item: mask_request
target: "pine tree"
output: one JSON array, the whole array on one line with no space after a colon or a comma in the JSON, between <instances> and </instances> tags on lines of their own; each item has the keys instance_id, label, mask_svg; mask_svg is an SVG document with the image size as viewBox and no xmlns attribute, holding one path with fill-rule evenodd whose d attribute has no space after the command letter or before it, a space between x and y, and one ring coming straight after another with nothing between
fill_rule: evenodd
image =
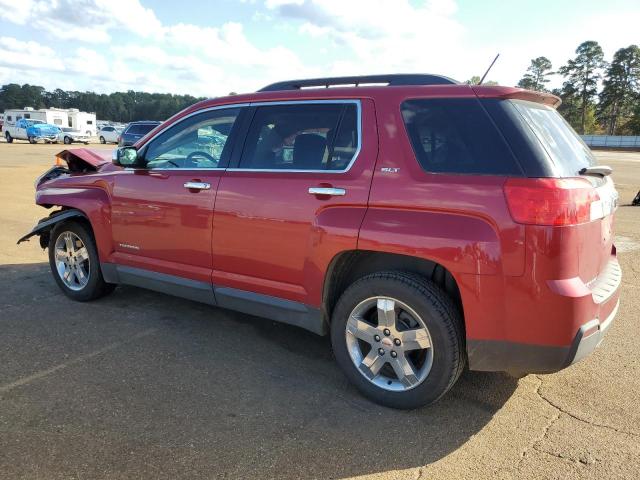
<instances>
[{"instance_id":1,"label":"pine tree","mask_svg":"<svg viewBox=\"0 0 640 480\"><path fill-rule=\"evenodd\" d=\"M586 129L586 121L589 110L593 108L593 100L597 94L598 82L601 78L601 70L606 67L604 56L602 49L598 43L594 41L586 41L579 45L575 52L577 57L568 61L567 64L559 69L559 73L568 78L563 84L563 90L577 93L579 99L580 119L578 126L579 133L584 134Z\"/></svg>"},{"instance_id":2,"label":"pine tree","mask_svg":"<svg viewBox=\"0 0 640 480\"><path fill-rule=\"evenodd\" d=\"M636 45L632 45L626 48L622 48L615 52L613 60L607 69L603 83L603 89L599 97L598 117L609 135L615 135L617 130L624 125L628 119L633 116L635 104L638 100L640 85L640 48Z\"/></svg>"},{"instance_id":3,"label":"pine tree","mask_svg":"<svg viewBox=\"0 0 640 480\"><path fill-rule=\"evenodd\" d=\"M553 74L551 61L547 58L542 56L531 60L530 66L528 67L527 71L517 85L518 87L530 90L545 92L547 92L546 85L549 81L547 77Z\"/></svg>"}]
</instances>

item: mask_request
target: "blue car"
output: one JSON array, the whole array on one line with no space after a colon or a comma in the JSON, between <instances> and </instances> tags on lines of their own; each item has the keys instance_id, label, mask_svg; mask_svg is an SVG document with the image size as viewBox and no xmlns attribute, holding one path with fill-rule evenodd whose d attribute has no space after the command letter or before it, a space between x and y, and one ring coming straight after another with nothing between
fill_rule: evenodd
<instances>
[{"instance_id":1,"label":"blue car","mask_svg":"<svg viewBox=\"0 0 640 480\"><path fill-rule=\"evenodd\" d=\"M15 122L15 125L5 125L5 135L7 142L11 143L15 139L27 140L31 143L36 143L41 140L47 143L57 143L59 135L61 131L58 126L49 124L38 120L26 119L20 119Z\"/></svg>"}]
</instances>

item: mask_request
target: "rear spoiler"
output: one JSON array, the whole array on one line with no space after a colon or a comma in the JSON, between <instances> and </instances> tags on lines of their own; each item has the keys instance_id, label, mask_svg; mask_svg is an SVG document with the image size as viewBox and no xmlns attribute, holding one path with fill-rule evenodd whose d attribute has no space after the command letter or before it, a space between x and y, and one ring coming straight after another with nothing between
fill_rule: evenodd
<instances>
[{"instance_id":1,"label":"rear spoiler","mask_svg":"<svg viewBox=\"0 0 640 480\"><path fill-rule=\"evenodd\" d=\"M474 86L472 87L475 93L478 98L519 99L544 104L556 108L561 104L561 99L558 97L549 93L527 90L511 87Z\"/></svg>"}]
</instances>

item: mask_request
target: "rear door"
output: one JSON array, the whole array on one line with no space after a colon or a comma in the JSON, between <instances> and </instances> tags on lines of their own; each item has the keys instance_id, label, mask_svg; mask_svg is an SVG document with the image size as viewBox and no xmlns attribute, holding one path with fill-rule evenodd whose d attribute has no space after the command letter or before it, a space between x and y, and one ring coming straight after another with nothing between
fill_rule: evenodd
<instances>
[{"instance_id":1,"label":"rear door","mask_svg":"<svg viewBox=\"0 0 640 480\"><path fill-rule=\"evenodd\" d=\"M258 104L253 107L253 116L245 138L243 151L236 156L221 181L216 202L213 242L213 284L229 288L215 291L218 302L224 306L225 294L238 295L245 291L282 298L311 305L320 305L323 278L329 262L340 251L356 248L358 231L366 209L373 168L377 153L377 140L373 102L368 100L342 100L338 101L300 101Z\"/></svg>"},{"instance_id":2,"label":"rear door","mask_svg":"<svg viewBox=\"0 0 640 480\"><path fill-rule=\"evenodd\" d=\"M111 261L115 263L190 279L209 285L212 267L211 246L213 211L218 183L232 152L234 128L241 108L220 108L199 113L185 118L153 138L141 148L140 154L144 156L146 167L138 169L124 169L114 175L112 207L112 223L115 252Z\"/></svg>"}]
</instances>

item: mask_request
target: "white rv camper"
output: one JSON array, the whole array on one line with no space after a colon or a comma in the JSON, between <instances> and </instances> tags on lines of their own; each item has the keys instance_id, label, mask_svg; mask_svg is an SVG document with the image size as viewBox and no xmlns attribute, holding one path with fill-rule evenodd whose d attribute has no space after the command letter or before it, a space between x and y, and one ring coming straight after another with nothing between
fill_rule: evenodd
<instances>
[{"instance_id":1,"label":"white rv camper","mask_svg":"<svg viewBox=\"0 0 640 480\"><path fill-rule=\"evenodd\" d=\"M77 109L62 109L54 108L33 110L30 106L23 109L16 109L6 110L4 123L12 125L17 121L23 118L26 119L37 120L60 127L70 127L84 134L94 136L97 134L96 125L96 117L95 113L82 112Z\"/></svg>"},{"instance_id":2,"label":"white rv camper","mask_svg":"<svg viewBox=\"0 0 640 480\"><path fill-rule=\"evenodd\" d=\"M17 109L5 110L5 123L13 125L17 120L24 119L38 120L43 122L61 127L65 126L69 123L67 111L62 109L43 109L35 110L30 107L26 107L23 109Z\"/></svg>"},{"instance_id":3,"label":"white rv camper","mask_svg":"<svg viewBox=\"0 0 640 480\"><path fill-rule=\"evenodd\" d=\"M95 113L80 112L78 109L68 109L69 127L86 134L94 136L98 133L96 128L97 124Z\"/></svg>"}]
</instances>

